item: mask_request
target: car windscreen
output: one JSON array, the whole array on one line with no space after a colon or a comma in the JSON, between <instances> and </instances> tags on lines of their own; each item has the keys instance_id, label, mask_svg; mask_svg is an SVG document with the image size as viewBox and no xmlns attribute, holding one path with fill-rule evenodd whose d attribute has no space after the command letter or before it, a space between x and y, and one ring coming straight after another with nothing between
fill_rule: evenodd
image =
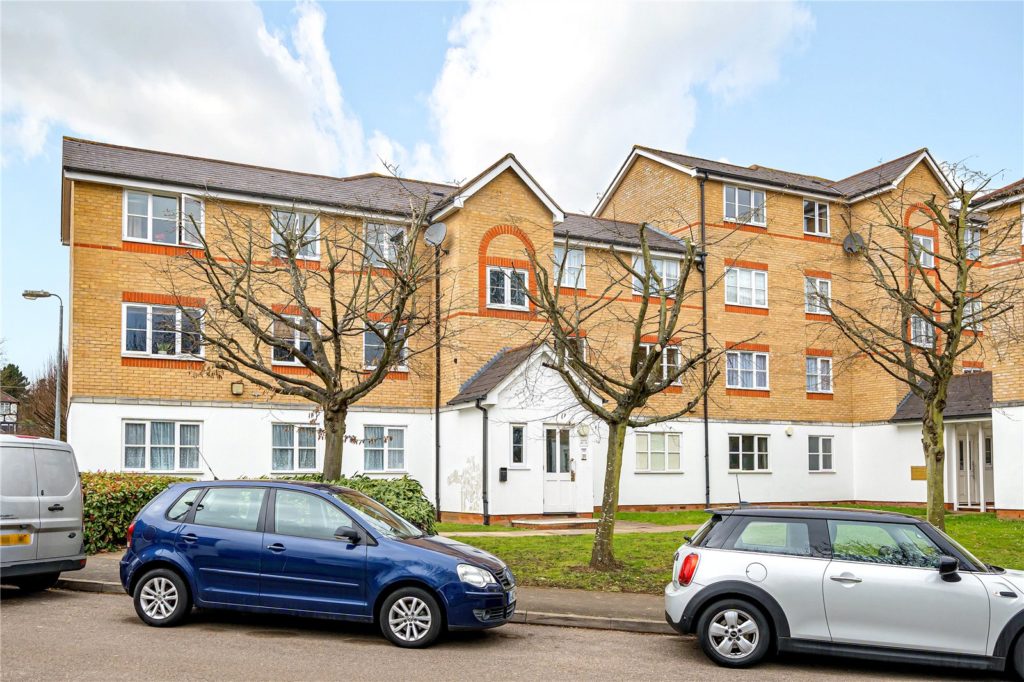
<instances>
[{"instance_id":1,"label":"car windscreen","mask_svg":"<svg viewBox=\"0 0 1024 682\"><path fill-rule=\"evenodd\" d=\"M968 561L974 565L970 568L980 571L988 571L988 565L978 559L960 544L943 531L933 526L933 529L937 532L951 545Z\"/></svg>"},{"instance_id":2,"label":"car windscreen","mask_svg":"<svg viewBox=\"0 0 1024 682\"><path fill-rule=\"evenodd\" d=\"M391 538L404 539L423 536L423 532L415 526L383 505L363 494L353 491L333 493L334 497L349 506L359 519L381 534Z\"/></svg>"}]
</instances>

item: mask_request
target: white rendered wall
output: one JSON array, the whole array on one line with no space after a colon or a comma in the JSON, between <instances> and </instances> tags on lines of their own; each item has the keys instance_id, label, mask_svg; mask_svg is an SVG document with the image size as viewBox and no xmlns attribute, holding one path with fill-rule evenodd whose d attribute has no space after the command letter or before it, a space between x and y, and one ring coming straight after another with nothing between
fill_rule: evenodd
<instances>
[{"instance_id":1,"label":"white rendered wall","mask_svg":"<svg viewBox=\"0 0 1024 682\"><path fill-rule=\"evenodd\" d=\"M993 408L992 415L993 449L994 500L997 509L1014 510L1024 510L1024 406Z\"/></svg>"}]
</instances>

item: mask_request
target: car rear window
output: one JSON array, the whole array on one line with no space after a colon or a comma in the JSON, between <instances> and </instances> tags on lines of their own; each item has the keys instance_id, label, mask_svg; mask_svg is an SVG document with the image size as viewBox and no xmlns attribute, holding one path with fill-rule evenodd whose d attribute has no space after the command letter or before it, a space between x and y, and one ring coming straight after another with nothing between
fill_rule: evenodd
<instances>
[{"instance_id":1,"label":"car rear window","mask_svg":"<svg viewBox=\"0 0 1024 682\"><path fill-rule=\"evenodd\" d=\"M713 542L723 527L722 521L725 519L721 514L713 514L693 535L689 543L691 546L706 546Z\"/></svg>"},{"instance_id":2,"label":"car rear window","mask_svg":"<svg viewBox=\"0 0 1024 682\"><path fill-rule=\"evenodd\" d=\"M800 556L812 556L809 525L806 521L793 519L742 519L737 532L725 548L742 551Z\"/></svg>"},{"instance_id":3,"label":"car rear window","mask_svg":"<svg viewBox=\"0 0 1024 682\"><path fill-rule=\"evenodd\" d=\"M242 530L255 531L259 525L259 517L265 490L261 488L250 488L233 487L229 488L210 488L204 496L194 515L195 524Z\"/></svg>"}]
</instances>

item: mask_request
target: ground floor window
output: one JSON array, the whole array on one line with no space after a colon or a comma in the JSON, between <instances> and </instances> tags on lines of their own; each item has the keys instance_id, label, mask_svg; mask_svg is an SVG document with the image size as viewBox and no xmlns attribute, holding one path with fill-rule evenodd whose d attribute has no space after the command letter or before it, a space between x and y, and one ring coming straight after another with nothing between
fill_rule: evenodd
<instances>
[{"instance_id":1,"label":"ground floor window","mask_svg":"<svg viewBox=\"0 0 1024 682\"><path fill-rule=\"evenodd\" d=\"M272 471L316 470L316 427L291 424L272 424Z\"/></svg>"},{"instance_id":2,"label":"ground floor window","mask_svg":"<svg viewBox=\"0 0 1024 682\"><path fill-rule=\"evenodd\" d=\"M766 435L729 435L729 470L734 471L768 471L769 465L768 443L770 438Z\"/></svg>"},{"instance_id":3,"label":"ground floor window","mask_svg":"<svg viewBox=\"0 0 1024 682\"><path fill-rule=\"evenodd\" d=\"M525 464L525 425L512 425L511 430L511 464L520 466Z\"/></svg>"},{"instance_id":4,"label":"ground floor window","mask_svg":"<svg viewBox=\"0 0 1024 682\"><path fill-rule=\"evenodd\" d=\"M654 472L677 471L681 470L681 441L679 433L646 432L635 434L636 452L636 472Z\"/></svg>"},{"instance_id":5,"label":"ground floor window","mask_svg":"<svg viewBox=\"0 0 1024 682\"><path fill-rule=\"evenodd\" d=\"M830 436L808 436L808 442L809 464L809 472L822 471L829 472L834 471L833 460L833 438Z\"/></svg>"},{"instance_id":6,"label":"ground floor window","mask_svg":"<svg viewBox=\"0 0 1024 682\"><path fill-rule=\"evenodd\" d=\"M405 427L376 426L364 426L364 470L369 471L405 471L405 466Z\"/></svg>"},{"instance_id":7,"label":"ground floor window","mask_svg":"<svg viewBox=\"0 0 1024 682\"><path fill-rule=\"evenodd\" d=\"M165 421L124 421L123 438L123 464L125 469L161 471L195 471L200 469L200 423Z\"/></svg>"}]
</instances>

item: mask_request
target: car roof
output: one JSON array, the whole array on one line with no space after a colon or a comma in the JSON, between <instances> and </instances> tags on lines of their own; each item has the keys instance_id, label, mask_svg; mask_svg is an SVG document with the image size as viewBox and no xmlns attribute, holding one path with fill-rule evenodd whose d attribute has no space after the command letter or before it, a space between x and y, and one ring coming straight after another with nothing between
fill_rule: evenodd
<instances>
[{"instance_id":1,"label":"car roof","mask_svg":"<svg viewBox=\"0 0 1024 682\"><path fill-rule=\"evenodd\" d=\"M351 488L334 484L315 481L309 481L278 479L238 479L236 480L219 480L191 481L178 483L179 486L200 487L222 487L253 486L283 488L306 488L328 493L359 492Z\"/></svg>"},{"instance_id":2,"label":"car roof","mask_svg":"<svg viewBox=\"0 0 1024 682\"><path fill-rule=\"evenodd\" d=\"M776 517L864 521L905 523L910 522L918 523L923 522L923 518L897 512L837 507L797 507L775 506L742 506L740 507L714 508L706 510L712 513L727 515L764 517Z\"/></svg>"}]
</instances>

